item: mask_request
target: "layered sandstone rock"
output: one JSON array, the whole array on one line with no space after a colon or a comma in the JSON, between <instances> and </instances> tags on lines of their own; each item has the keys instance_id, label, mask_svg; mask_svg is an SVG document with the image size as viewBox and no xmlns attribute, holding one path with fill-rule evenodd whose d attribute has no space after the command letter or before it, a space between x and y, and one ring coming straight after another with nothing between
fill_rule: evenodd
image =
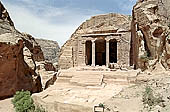
<instances>
[{"instance_id":1,"label":"layered sandstone rock","mask_svg":"<svg viewBox=\"0 0 170 112\"><path fill-rule=\"evenodd\" d=\"M125 35L121 38L117 37L123 43L122 45L120 41L120 47L119 45L118 50L125 54L121 54L121 52L118 57L121 64L125 62L121 62L121 60L125 60L128 61L129 59L129 55L128 57L129 52L130 40L130 25L131 17L129 16L125 16L125 15L110 13L112 14L101 15L95 16L86 21L87 22L82 23L72 35L70 39L61 47L59 58L59 67L62 69L69 69L67 68L78 66L84 63L85 63L84 48L83 43L84 45L82 35L89 34L101 34L118 33L125 33ZM102 37L101 35L101 38L104 38L104 36ZM127 48L125 51L124 48Z\"/></svg>"},{"instance_id":2,"label":"layered sandstone rock","mask_svg":"<svg viewBox=\"0 0 170 112\"><path fill-rule=\"evenodd\" d=\"M35 62L36 61L40 61L44 60L43 54L40 47L35 41L33 37L27 34L23 34L19 32L15 29L14 25L7 11L1 3L0 4L0 9L1 7L0 14L0 91L0 99L2 99L13 95L16 91L24 89L24 90L28 90L32 92L37 92L41 91L42 88L40 75L35 72L36 67Z\"/></svg>"},{"instance_id":3,"label":"layered sandstone rock","mask_svg":"<svg viewBox=\"0 0 170 112\"><path fill-rule=\"evenodd\" d=\"M56 73L57 75L57 71L56 68L52 65L54 64L44 61L37 62L36 60L36 73L40 74L41 78L42 88L45 89L49 87L49 86L55 84L53 83L49 83L51 79L52 80L55 82L55 81L57 77Z\"/></svg>"},{"instance_id":4,"label":"layered sandstone rock","mask_svg":"<svg viewBox=\"0 0 170 112\"><path fill-rule=\"evenodd\" d=\"M162 63L162 64L166 69L170 68L169 56L170 58L169 47L169 27L170 21L169 15L170 15L169 11L170 1L168 0L139 0L133 9L132 31L132 46L134 46L134 47L132 51L133 57L133 61L132 63L141 68L145 66L150 66L154 68L154 66L157 62Z\"/></svg>"},{"instance_id":5,"label":"layered sandstone rock","mask_svg":"<svg viewBox=\"0 0 170 112\"><path fill-rule=\"evenodd\" d=\"M42 50L44 54L45 60L49 61L53 63L59 62L58 61L58 57L60 48L57 42L56 41L41 39L36 39L36 40L41 47Z\"/></svg>"}]
</instances>

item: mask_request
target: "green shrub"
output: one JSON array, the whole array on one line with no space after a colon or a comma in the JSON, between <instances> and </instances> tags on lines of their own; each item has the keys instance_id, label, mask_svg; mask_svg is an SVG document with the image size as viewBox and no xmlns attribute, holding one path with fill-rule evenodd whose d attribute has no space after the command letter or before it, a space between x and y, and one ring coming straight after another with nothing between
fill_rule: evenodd
<instances>
[{"instance_id":1,"label":"green shrub","mask_svg":"<svg viewBox=\"0 0 170 112\"><path fill-rule=\"evenodd\" d=\"M13 103L16 112L45 112L45 109L41 108L43 107L38 107L34 105L34 102L32 98L31 97L31 93L29 91L25 91L21 90L23 91L17 91L15 95L14 94L14 99L12 101L12 105Z\"/></svg>"},{"instance_id":2,"label":"green shrub","mask_svg":"<svg viewBox=\"0 0 170 112\"><path fill-rule=\"evenodd\" d=\"M163 96L158 95L156 96L155 94L155 97L153 91L151 87L147 86L145 89L143 96L143 100L142 100L144 105L145 104L146 104L151 107L152 106L158 105L159 103L163 102L162 97Z\"/></svg>"},{"instance_id":3,"label":"green shrub","mask_svg":"<svg viewBox=\"0 0 170 112\"><path fill-rule=\"evenodd\" d=\"M15 95L14 96L14 100L13 98L12 102L16 111L17 112L25 112L33 110L35 107L33 103L33 99L31 97L31 93L28 91L17 91Z\"/></svg>"},{"instance_id":4,"label":"green shrub","mask_svg":"<svg viewBox=\"0 0 170 112\"><path fill-rule=\"evenodd\" d=\"M105 104L101 103L100 102L99 107L104 107L104 105Z\"/></svg>"}]
</instances>

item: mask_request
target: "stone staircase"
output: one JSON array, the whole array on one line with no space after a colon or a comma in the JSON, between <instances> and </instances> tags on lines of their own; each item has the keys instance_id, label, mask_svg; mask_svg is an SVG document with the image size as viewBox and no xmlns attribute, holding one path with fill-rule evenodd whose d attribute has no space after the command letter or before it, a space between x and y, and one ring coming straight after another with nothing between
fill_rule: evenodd
<instances>
[{"instance_id":1,"label":"stone staircase","mask_svg":"<svg viewBox=\"0 0 170 112\"><path fill-rule=\"evenodd\" d=\"M56 82L59 83L70 83L70 81L73 76L73 72L69 71L64 71L66 70L62 71L59 73L59 74Z\"/></svg>"},{"instance_id":2,"label":"stone staircase","mask_svg":"<svg viewBox=\"0 0 170 112\"><path fill-rule=\"evenodd\" d=\"M127 75L120 72L114 71L116 72L107 72L103 73L104 75L104 77L103 82L109 84L113 84L126 85L129 83L128 78L128 76Z\"/></svg>"},{"instance_id":3,"label":"stone staircase","mask_svg":"<svg viewBox=\"0 0 170 112\"><path fill-rule=\"evenodd\" d=\"M82 70L83 71L77 70L79 71L75 70L63 70L65 71L61 71L61 73L60 73L56 82L57 83L67 83L72 85L83 86L100 86L104 83L105 84L114 84L125 85L129 84L129 78L132 78L136 76L137 74L137 72L117 71L88 71L90 70L86 71Z\"/></svg>"},{"instance_id":4,"label":"stone staircase","mask_svg":"<svg viewBox=\"0 0 170 112\"><path fill-rule=\"evenodd\" d=\"M81 71L62 71L59 75L57 80L56 83L68 83L79 86L100 86L102 84L103 76L100 72L93 72L93 71L91 72L87 71L89 72Z\"/></svg>"},{"instance_id":5,"label":"stone staircase","mask_svg":"<svg viewBox=\"0 0 170 112\"><path fill-rule=\"evenodd\" d=\"M92 72L94 71L89 72L81 71L83 72L78 71L80 72L76 72L74 76L71 78L70 82L73 83L74 83L81 86L100 86L102 84L103 80L103 75L99 72Z\"/></svg>"}]
</instances>

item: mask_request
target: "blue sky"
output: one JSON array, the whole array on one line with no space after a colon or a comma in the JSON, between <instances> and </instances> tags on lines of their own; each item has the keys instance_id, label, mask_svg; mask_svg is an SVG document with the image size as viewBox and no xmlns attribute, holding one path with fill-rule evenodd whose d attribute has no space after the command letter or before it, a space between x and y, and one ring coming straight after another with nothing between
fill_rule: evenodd
<instances>
[{"instance_id":1,"label":"blue sky","mask_svg":"<svg viewBox=\"0 0 170 112\"><path fill-rule=\"evenodd\" d=\"M26 32L34 36L34 37L47 39L54 40L58 42L60 46L64 44L64 43L71 35L80 24L84 21L95 15L109 13L118 13L130 15L133 6L136 2L136 0L1 0L2 2L5 6L10 14L11 17L14 22L17 29L22 32Z\"/></svg>"}]
</instances>

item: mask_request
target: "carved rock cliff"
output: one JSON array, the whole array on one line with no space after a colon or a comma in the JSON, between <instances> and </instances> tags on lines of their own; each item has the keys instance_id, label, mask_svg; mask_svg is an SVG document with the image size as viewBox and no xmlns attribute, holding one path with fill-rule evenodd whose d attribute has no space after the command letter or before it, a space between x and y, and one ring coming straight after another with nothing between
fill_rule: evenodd
<instances>
[{"instance_id":1,"label":"carved rock cliff","mask_svg":"<svg viewBox=\"0 0 170 112\"><path fill-rule=\"evenodd\" d=\"M170 17L169 19L170 11L169 7L170 5L170 1L168 0L139 0L134 7L132 13L133 13L132 26L132 46L134 46L132 52L133 56L131 64L133 63L136 67L139 67L145 69L151 68L152 70L158 64L156 63L160 63L162 64L164 68L169 69L170 67L170 44L169 31L170 33L169 27L170 29Z\"/></svg>"},{"instance_id":2,"label":"carved rock cliff","mask_svg":"<svg viewBox=\"0 0 170 112\"><path fill-rule=\"evenodd\" d=\"M31 35L21 33L15 29L14 24L11 19L7 11L4 7L2 3L0 2L0 53L0 99L4 99L5 98L13 95L16 91L24 89L24 90L28 90L32 92L40 92L42 88L40 75L35 72L36 68L35 60L36 61L40 61L44 60L43 52L42 52L40 47Z\"/></svg>"}]
</instances>

